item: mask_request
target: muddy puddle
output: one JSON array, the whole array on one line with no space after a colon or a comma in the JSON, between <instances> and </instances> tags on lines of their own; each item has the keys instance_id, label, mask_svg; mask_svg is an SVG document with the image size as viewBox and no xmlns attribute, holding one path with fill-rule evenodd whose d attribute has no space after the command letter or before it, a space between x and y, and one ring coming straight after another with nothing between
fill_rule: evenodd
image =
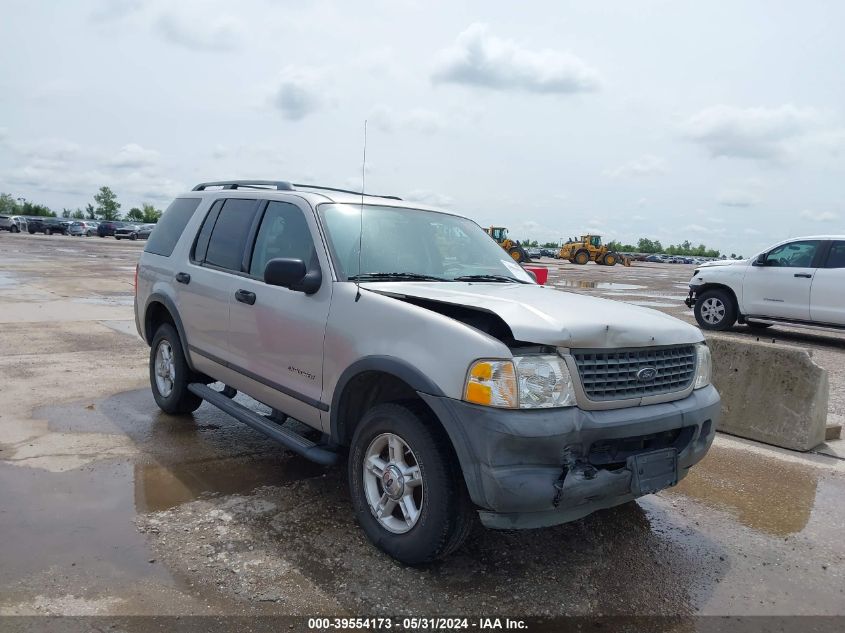
<instances>
[{"instance_id":1,"label":"muddy puddle","mask_svg":"<svg viewBox=\"0 0 845 633\"><path fill-rule=\"evenodd\" d=\"M776 536L786 536L800 532L808 526L816 504L817 492L822 475L818 469L781 460L768 459L758 455L751 457L745 450L716 446L699 464L692 468L686 478L665 494L686 496L713 508L726 512L747 527Z\"/></svg>"}]
</instances>

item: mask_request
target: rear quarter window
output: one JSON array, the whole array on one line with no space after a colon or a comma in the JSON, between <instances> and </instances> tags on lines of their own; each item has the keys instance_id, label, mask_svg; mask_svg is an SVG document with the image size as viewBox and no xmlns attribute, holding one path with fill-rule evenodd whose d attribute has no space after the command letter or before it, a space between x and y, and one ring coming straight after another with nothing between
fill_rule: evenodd
<instances>
[{"instance_id":1,"label":"rear quarter window","mask_svg":"<svg viewBox=\"0 0 845 633\"><path fill-rule=\"evenodd\" d=\"M167 257L171 255L187 224L201 202L201 198L178 198L169 205L149 237L145 248L145 252Z\"/></svg>"}]
</instances>

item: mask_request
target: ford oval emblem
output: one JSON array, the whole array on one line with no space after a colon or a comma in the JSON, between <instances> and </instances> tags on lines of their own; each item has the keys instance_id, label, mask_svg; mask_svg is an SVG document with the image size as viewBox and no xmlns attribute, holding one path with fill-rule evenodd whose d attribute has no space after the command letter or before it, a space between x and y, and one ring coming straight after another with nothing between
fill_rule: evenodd
<instances>
[{"instance_id":1,"label":"ford oval emblem","mask_svg":"<svg viewBox=\"0 0 845 633\"><path fill-rule=\"evenodd\" d=\"M643 382L648 382L654 380L657 376L657 372L656 368L652 367L643 367L637 371L636 376L637 380Z\"/></svg>"}]
</instances>

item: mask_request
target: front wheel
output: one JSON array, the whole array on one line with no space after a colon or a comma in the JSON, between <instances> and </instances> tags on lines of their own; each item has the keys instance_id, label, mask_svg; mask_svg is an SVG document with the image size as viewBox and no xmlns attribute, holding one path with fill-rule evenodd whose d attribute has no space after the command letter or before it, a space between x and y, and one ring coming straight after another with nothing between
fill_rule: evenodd
<instances>
[{"instance_id":1,"label":"front wheel","mask_svg":"<svg viewBox=\"0 0 845 633\"><path fill-rule=\"evenodd\" d=\"M408 565L424 564L446 556L461 546L472 529L474 515L460 468L445 432L422 406L411 404L379 404L366 413L355 431L348 461L351 496L355 516L367 536L375 545L394 558Z\"/></svg>"},{"instance_id":2,"label":"front wheel","mask_svg":"<svg viewBox=\"0 0 845 633\"><path fill-rule=\"evenodd\" d=\"M580 265L586 265L590 259L589 254L586 250L582 250L577 252L574 258L574 263Z\"/></svg>"},{"instance_id":3,"label":"front wheel","mask_svg":"<svg viewBox=\"0 0 845 633\"><path fill-rule=\"evenodd\" d=\"M52 235L52 230L50 229L45 229L44 233L48 236Z\"/></svg>"},{"instance_id":4,"label":"front wheel","mask_svg":"<svg viewBox=\"0 0 845 633\"><path fill-rule=\"evenodd\" d=\"M160 409L168 414L187 414L196 410L202 403L202 399L188 390L188 385L191 381L192 373L185 358L181 342L176 329L170 323L164 323L157 330L152 342L149 363L150 382L153 395Z\"/></svg>"},{"instance_id":5,"label":"front wheel","mask_svg":"<svg viewBox=\"0 0 845 633\"><path fill-rule=\"evenodd\" d=\"M513 260L517 263L522 263L526 261L527 255L521 247L516 246L509 249L509 254Z\"/></svg>"},{"instance_id":6,"label":"front wheel","mask_svg":"<svg viewBox=\"0 0 845 633\"><path fill-rule=\"evenodd\" d=\"M616 255L613 253L608 253L604 256L603 261L604 265L609 266L615 266L618 260Z\"/></svg>"},{"instance_id":7,"label":"front wheel","mask_svg":"<svg viewBox=\"0 0 845 633\"><path fill-rule=\"evenodd\" d=\"M130 236L130 240L134 241L137 240L137 236L138 237L136 233L131 233Z\"/></svg>"},{"instance_id":8,"label":"front wheel","mask_svg":"<svg viewBox=\"0 0 845 633\"><path fill-rule=\"evenodd\" d=\"M716 289L707 291L698 296L694 308L694 315L700 327L707 330L722 331L729 329L733 326L737 318L737 307L734 299L727 291Z\"/></svg>"},{"instance_id":9,"label":"front wheel","mask_svg":"<svg viewBox=\"0 0 845 633\"><path fill-rule=\"evenodd\" d=\"M10 230L11 233L19 233L20 231L20 230L16 225L12 225L11 229Z\"/></svg>"}]
</instances>

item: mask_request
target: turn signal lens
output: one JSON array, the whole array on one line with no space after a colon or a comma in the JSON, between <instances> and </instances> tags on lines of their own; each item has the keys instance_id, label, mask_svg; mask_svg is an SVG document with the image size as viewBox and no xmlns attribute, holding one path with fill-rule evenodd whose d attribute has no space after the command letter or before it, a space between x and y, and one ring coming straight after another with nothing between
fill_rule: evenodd
<instances>
[{"instance_id":1,"label":"turn signal lens","mask_svg":"<svg viewBox=\"0 0 845 633\"><path fill-rule=\"evenodd\" d=\"M711 353L706 343L700 343L696 345L697 356L696 371L694 385L694 389L699 389L707 386L711 384L712 364Z\"/></svg>"},{"instance_id":2,"label":"turn signal lens","mask_svg":"<svg viewBox=\"0 0 845 633\"><path fill-rule=\"evenodd\" d=\"M518 404L517 391L517 382L513 363L509 361L486 360L475 362L470 369L464 393L464 399L468 402L488 406L503 408L517 408Z\"/></svg>"}]
</instances>

